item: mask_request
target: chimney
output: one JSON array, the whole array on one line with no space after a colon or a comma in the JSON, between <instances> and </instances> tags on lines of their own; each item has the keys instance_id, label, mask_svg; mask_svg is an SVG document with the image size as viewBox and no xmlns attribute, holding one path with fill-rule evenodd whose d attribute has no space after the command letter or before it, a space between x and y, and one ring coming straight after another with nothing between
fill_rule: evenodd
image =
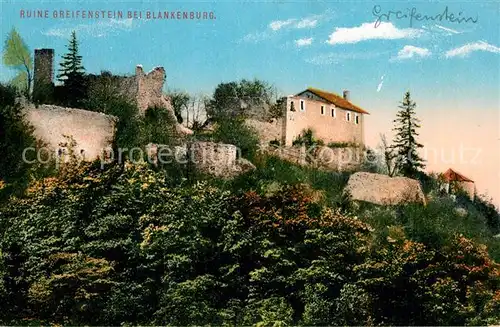
<instances>
[{"instance_id":1,"label":"chimney","mask_svg":"<svg viewBox=\"0 0 500 327\"><path fill-rule=\"evenodd\" d=\"M348 90L344 90L343 93L343 98L348 101L350 101L350 91Z\"/></svg>"}]
</instances>

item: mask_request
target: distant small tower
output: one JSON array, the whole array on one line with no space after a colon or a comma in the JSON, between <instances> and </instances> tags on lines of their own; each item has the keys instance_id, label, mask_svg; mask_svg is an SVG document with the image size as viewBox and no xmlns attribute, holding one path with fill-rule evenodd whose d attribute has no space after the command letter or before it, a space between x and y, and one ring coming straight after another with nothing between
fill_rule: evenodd
<instances>
[{"instance_id":1,"label":"distant small tower","mask_svg":"<svg viewBox=\"0 0 500 327\"><path fill-rule=\"evenodd\" d=\"M33 91L33 97L35 101L40 102L44 102L48 100L51 96L53 91L53 86L54 54L54 49L35 49L34 60L34 68Z\"/></svg>"}]
</instances>

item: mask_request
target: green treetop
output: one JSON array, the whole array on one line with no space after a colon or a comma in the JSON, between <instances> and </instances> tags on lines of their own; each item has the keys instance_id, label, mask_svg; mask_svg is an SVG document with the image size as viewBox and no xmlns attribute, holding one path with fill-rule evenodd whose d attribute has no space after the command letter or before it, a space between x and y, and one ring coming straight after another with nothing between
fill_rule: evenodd
<instances>
[{"instance_id":1,"label":"green treetop","mask_svg":"<svg viewBox=\"0 0 500 327\"><path fill-rule=\"evenodd\" d=\"M83 76L85 70L82 64L82 56L79 55L78 48L78 42L76 37L76 33L74 30L71 35L71 38L67 47L69 52L62 56L62 61L60 64L59 75L58 73L57 77L60 82L65 82L73 77L79 76Z\"/></svg>"},{"instance_id":2,"label":"green treetop","mask_svg":"<svg viewBox=\"0 0 500 327\"><path fill-rule=\"evenodd\" d=\"M397 117L394 121L395 125L394 130L396 133L393 143L393 147L395 151L397 170L405 176L411 177L415 175L420 169L425 168L424 159L421 158L417 152L418 148L422 148L424 146L416 141L416 137L419 135L416 129L420 128L420 121L416 116L415 110L416 104L411 98L410 92L406 92L402 101L399 106L400 109L397 114Z\"/></svg>"}]
</instances>

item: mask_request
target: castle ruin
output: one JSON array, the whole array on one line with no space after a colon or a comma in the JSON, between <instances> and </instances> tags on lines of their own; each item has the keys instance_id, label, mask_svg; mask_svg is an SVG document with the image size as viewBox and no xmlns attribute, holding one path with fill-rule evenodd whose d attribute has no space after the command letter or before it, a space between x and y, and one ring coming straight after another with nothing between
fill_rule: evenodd
<instances>
[{"instance_id":1,"label":"castle ruin","mask_svg":"<svg viewBox=\"0 0 500 327\"><path fill-rule=\"evenodd\" d=\"M34 99L38 99L45 100L48 94L52 93L53 86L54 60L54 49L35 49L34 58L34 68L33 91L33 95Z\"/></svg>"},{"instance_id":2,"label":"castle ruin","mask_svg":"<svg viewBox=\"0 0 500 327\"><path fill-rule=\"evenodd\" d=\"M85 160L95 160L103 150L112 144L115 132L116 117L76 108L68 108L52 105L41 105L37 107L27 106L27 119L35 129L35 135L40 138L56 151L61 150L60 144L67 143L67 138L72 137L77 143L77 152L83 154ZM175 114L169 98L163 94L163 88L166 78L164 67L157 67L148 73L144 72L142 66L138 65L135 69L135 76L115 76L108 73L102 73L98 75L86 75L87 88L100 87L99 82L110 76L113 86L112 91L124 96L137 105L139 114L143 115L149 107L163 107L171 114L172 121L176 121ZM36 49L34 55L34 78L33 93L36 103L47 103L54 91L54 49ZM176 124L176 131L182 135L193 133L181 124Z\"/></svg>"},{"instance_id":3,"label":"castle ruin","mask_svg":"<svg viewBox=\"0 0 500 327\"><path fill-rule=\"evenodd\" d=\"M113 76L113 80L117 82L115 86L115 91L127 98L137 105L140 114L143 116L147 109L153 107L161 107L167 109L171 114L172 121L176 121L175 114L169 97L163 94L163 89L166 79L166 73L163 67L156 67L146 74L141 65L137 65L135 69L135 75L131 76ZM41 90L44 99L48 97L47 93L51 91L47 86L53 86L54 70L54 49L37 49L35 52L35 65L34 88L39 95ZM87 87L92 88L106 72L99 75L87 75ZM176 124L176 130L181 134L190 134L193 132L180 124Z\"/></svg>"}]
</instances>

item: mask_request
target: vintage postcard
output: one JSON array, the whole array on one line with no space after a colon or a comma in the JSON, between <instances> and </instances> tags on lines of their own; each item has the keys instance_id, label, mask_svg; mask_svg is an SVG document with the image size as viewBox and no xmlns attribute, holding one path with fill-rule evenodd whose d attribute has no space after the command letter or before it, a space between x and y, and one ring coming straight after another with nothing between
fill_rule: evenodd
<instances>
[{"instance_id":1,"label":"vintage postcard","mask_svg":"<svg viewBox=\"0 0 500 327\"><path fill-rule=\"evenodd\" d=\"M268 1L0 0L1 67L0 73L0 325L170 325L262 326L407 325L500 325L500 2L494 0L464 1L356 1L282 0Z\"/></svg>"}]
</instances>

